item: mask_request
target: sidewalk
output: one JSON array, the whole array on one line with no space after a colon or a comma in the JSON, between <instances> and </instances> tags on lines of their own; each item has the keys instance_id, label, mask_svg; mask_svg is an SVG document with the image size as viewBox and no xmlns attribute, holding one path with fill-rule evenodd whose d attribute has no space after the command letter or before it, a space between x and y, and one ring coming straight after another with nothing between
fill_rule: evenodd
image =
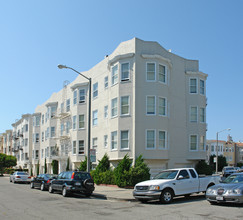
<instances>
[{"instance_id":1,"label":"sidewalk","mask_svg":"<svg viewBox=\"0 0 243 220\"><path fill-rule=\"evenodd\" d=\"M104 199L113 200L130 201L135 201L135 197L134 199L132 192L133 192L133 189L128 189L120 188L116 186L104 185L95 185L95 190L92 195L94 197Z\"/></svg>"}]
</instances>

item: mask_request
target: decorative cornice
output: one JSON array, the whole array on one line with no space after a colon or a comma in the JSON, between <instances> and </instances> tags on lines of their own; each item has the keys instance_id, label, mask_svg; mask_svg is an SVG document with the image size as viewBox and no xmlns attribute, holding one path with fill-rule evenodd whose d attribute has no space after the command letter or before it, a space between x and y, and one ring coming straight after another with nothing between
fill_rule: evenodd
<instances>
[{"instance_id":1,"label":"decorative cornice","mask_svg":"<svg viewBox=\"0 0 243 220\"><path fill-rule=\"evenodd\" d=\"M169 64L169 67L172 68L172 65L171 60L168 59L163 57L164 56L162 56L158 54L141 54L141 57L145 59L158 59L163 61Z\"/></svg>"},{"instance_id":2,"label":"decorative cornice","mask_svg":"<svg viewBox=\"0 0 243 220\"><path fill-rule=\"evenodd\" d=\"M128 54L124 54L118 55L114 57L108 61L108 69L109 67L109 70L111 65L119 60L124 59L130 58L134 57L135 53L126 53Z\"/></svg>"},{"instance_id":3,"label":"decorative cornice","mask_svg":"<svg viewBox=\"0 0 243 220\"><path fill-rule=\"evenodd\" d=\"M88 84L88 82L83 82L85 83L77 83L72 86L71 87L72 90L74 90L80 87L87 86Z\"/></svg>"},{"instance_id":4,"label":"decorative cornice","mask_svg":"<svg viewBox=\"0 0 243 220\"><path fill-rule=\"evenodd\" d=\"M57 106L58 104L58 102L48 102L46 105L46 107L53 106Z\"/></svg>"},{"instance_id":5,"label":"decorative cornice","mask_svg":"<svg viewBox=\"0 0 243 220\"><path fill-rule=\"evenodd\" d=\"M186 71L185 74L190 75L200 75L207 78L208 76L208 74L198 71L196 72L190 71Z\"/></svg>"}]
</instances>

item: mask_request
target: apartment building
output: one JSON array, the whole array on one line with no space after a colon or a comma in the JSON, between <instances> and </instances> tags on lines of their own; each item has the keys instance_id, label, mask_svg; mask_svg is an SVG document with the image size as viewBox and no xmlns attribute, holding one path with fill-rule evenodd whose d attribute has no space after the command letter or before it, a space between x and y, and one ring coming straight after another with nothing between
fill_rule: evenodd
<instances>
[{"instance_id":1,"label":"apartment building","mask_svg":"<svg viewBox=\"0 0 243 220\"><path fill-rule=\"evenodd\" d=\"M14 123L12 125L13 128L11 137L13 149L12 148L13 154L11 154L17 158L17 168L27 169L31 170L32 166L32 126L33 128L32 121L32 115L30 114L23 114L21 118Z\"/></svg>"},{"instance_id":2,"label":"apartment building","mask_svg":"<svg viewBox=\"0 0 243 220\"><path fill-rule=\"evenodd\" d=\"M88 71L81 73L86 76L92 78L91 129L91 149L95 165L107 152L113 167L127 154L133 160L141 154L151 169L152 174L166 168L185 167L193 167L200 160L205 159L206 155L206 84L207 74L199 71L199 64L197 60L189 60L169 52L156 42L144 41L134 38L120 44L111 55L107 55L103 60ZM43 172L46 158L48 172L52 172L51 162L56 159L59 163L59 171L65 170L69 157L70 167L76 169L87 154L88 98L88 83L86 79L79 75L72 83L65 83L62 90L54 94L44 103L38 106L32 116L33 120L33 144L32 153L34 173L38 164L40 164L40 172Z\"/></svg>"},{"instance_id":3,"label":"apartment building","mask_svg":"<svg viewBox=\"0 0 243 220\"><path fill-rule=\"evenodd\" d=\"M6 130L5 133L2 134L2 145L3 153L8 155L12 155L12 130Z\"/></svg>"},{"instance_id":4,"label":"apartment building","mask_svg":"<svg viewBox=\"0 0 243 220\"><path fill-rule=\"evenodd\" d=\"M0 153L3 153L3 134L0 134Z\"/></svg>"},{"instance_id":5,"label":"apartment building","mask_svg":"<svg viewBox=\"0 0 243 220\"><path fill-rule=\"evenodd\" d=\"M236 158L236 162L238 163L242 163L243 165L243 143L239 142L237 142L236 144L235 142L236 151L236 155L235 153Z\"/></svg>"}]
</instances>

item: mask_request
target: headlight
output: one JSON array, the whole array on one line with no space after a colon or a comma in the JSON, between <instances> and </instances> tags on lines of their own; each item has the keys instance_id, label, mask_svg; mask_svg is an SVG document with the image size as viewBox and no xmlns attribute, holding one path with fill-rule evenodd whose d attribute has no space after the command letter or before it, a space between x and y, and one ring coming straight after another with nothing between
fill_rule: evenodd
<instances>
[{"instance_id":1,"label":"headlight","mask_svg":"<svg viewBox=\"0 0 243 220\"><path fill-rule=\"evenodd\" d=\"M241 190L239 189L235 189L231 190L228 190L228 194L241 194Z\"/></svg>"},{"instance_id":2,"label":"headlight","mask_svg":"<svg viewBox=\"0 0 243 220\"><path fill-rule=\"evenodd\" d=\"M149 188L149 190L160 190L160 186L156 185L151 185Z\"/></svg>"},{"instance_id":3,"label":"headlight","mask_svg":"<svg viewBox=\"0 0 243 220\"><path fill-rule=\"evenodd\" d=\"M211 188L207 189L206 195L207 194L215 194L216 195L217 194L215 189L209 189Z\"/></svg>"}]
</instances>

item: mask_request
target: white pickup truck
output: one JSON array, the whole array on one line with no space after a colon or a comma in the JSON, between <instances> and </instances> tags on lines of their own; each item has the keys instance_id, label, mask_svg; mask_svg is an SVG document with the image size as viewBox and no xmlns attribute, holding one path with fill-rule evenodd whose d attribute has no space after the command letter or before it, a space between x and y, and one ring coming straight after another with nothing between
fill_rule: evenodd
<instances>
[{"instance_id":1,"label":"white pickup truck","mask_svg":"<svg viewBox=\"0 0 243 220\"><path fill-rule=\"evenodd\" d=\"M184 195L185 196L189 196L193 193L206 192L207 188L213 185L218 184L220 180L220 176L207 176L199 177L199 176L194 168L180 168L178 169L173 169L165 170L156 175L153 179L136 184L134 188L133 195L136 199L142 202L145 202L149 200L154 200L159 199L161 203L170 203L173 201L173 197L178 196Z\"/></svg>"}]
</instances>

